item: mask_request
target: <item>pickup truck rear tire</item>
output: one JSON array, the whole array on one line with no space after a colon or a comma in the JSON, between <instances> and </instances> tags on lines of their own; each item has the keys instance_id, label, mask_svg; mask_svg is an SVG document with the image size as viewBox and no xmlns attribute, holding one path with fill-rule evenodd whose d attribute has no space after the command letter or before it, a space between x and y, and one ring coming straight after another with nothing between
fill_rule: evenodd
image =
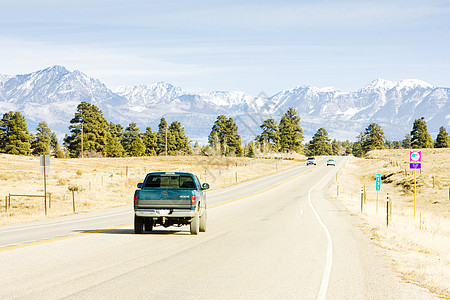
<instances>
[{"instance_id":1,"label":"pickup truck rear tire","mask_svg":"<svg viewBox=\"0 0 450 300\"><path fill-rule=\"evenodd\" d=\"M198 212L192 220L191 219L190 227L190 231L191 235L197 235L199 231L199 217Z\"/></svg>"},{"instance_id":2,"label":"pickup truck rear tire","mask_svg":"<svg viewBox=\"0 0 450 300\"><path fill-rule=\"evenodd\" d=\"M135 215L134 222L134 228L135 234L142 234L143 232L144 223L144 219L143 217L139 217Z\"/></svg>"},{"instance_id":3,"label":"pickup truck rear tire","mask_svg":"<svg viewBox=\"0 0 450 300\"><path fill-rule=\"evenodd\" d=\"M153 229L153 219L151 218L145 218L144 223L144 227L145 231L152 231Z\"/></svg>"},{"instance_id":4,"label":"pickup truck rear tire","mask_svg":"<svg viewBox=\"0 0 450 300\"><path fill-rule=\"evenodd\" d=\"M204 216L200 217L199 224L199 231L202 232L206 232L207 222L207 211L205 210L203 215Z\"/></svg>"}]
</instances>

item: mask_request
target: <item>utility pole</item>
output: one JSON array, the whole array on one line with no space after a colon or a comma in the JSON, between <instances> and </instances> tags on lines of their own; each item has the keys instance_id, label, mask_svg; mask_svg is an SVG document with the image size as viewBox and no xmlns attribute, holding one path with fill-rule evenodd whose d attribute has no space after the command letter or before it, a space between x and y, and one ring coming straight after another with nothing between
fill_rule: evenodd
<instances>
[{"instance_id":1,"label":"utility pole","mask_svg":"<svg viewBox=\"0 0 450 300\"><path fill-rule=\"evenodd\" d=\"M165 132L165 156L167 156L167 130L168 130L166 125Z\"/></svg>"}]
</instances>

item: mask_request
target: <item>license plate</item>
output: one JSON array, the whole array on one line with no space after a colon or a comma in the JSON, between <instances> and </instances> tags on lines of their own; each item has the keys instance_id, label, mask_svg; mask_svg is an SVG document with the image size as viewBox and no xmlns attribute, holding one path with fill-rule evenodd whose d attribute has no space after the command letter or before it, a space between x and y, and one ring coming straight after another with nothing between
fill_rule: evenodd
<instances>
[{"instance_id":1,"label":"license plate","mask_svg":"<svg viewBox=\"0 0 450 300\"><path fill-rule=\"evenodd\" d=\"M160 215L168 215L170 212L170 210L156 210L155 212Z\"/></svg>"}]
</instances>

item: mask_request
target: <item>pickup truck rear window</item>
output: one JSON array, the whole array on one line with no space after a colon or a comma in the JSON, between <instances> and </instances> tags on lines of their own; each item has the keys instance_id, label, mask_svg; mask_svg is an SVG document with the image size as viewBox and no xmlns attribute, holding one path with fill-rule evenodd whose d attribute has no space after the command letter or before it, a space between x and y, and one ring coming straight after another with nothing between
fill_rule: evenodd
<instances>
[{"instance_id":1,"label":"pickup truck rear window","mask_svg":"<svg viewBox=\"0 0 450 300\"><path fill-rule=\"evenodd\" d=\"M146 178L144 189L151 188L173 188L192 189L196 189L196 186L194 180L191 176L183 175L151 175Z\"/></svg>"}]
</instances>

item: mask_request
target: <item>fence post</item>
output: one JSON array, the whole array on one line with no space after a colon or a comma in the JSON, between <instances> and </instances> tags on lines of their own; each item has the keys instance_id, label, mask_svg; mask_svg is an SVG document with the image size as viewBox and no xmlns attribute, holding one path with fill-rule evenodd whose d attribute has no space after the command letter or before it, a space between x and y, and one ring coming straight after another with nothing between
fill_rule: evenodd
<instances>
[{"instance_id":1,"label":"fence post","mask_svg":"<svg viewBox=\"0 0 450 300\"><path fill-rule=\"evenodd\" d=\"M367 198L365 184L364 186L364 204L366 204L366 200Z\"/></svg>"},{"instance_id":2,"label":"fence post","mask_svg":"<svg viewBox=\"0 0 450 300\"><path fill-rule=\"evenodd\" d=\"M387 227L389 226L389 222L391 215L391 205L392 205L389 197L389 193L387 193L387 197L386 210L386 223Z\"/></svg>"},{"instance_id":3,"label":"fence post","mask_svg":"<svg viewBox=\"0 0 450 300\"><path fill-rule=\"evenodd\" d=\"M362 186L361 188L361 213L363 212L364 198L364 191Z\"/></svg>"},{"instance_id":4,"label":"fence post","mask_svg":"<svg viewBox=\"0 0 450 300\"><path fill-rule=\"evenodd\" d=\"M76 211L75 206L74 189L73 191L72 189L73 203L73 212L75 212Z\"/></svg>"}]
</instances>

